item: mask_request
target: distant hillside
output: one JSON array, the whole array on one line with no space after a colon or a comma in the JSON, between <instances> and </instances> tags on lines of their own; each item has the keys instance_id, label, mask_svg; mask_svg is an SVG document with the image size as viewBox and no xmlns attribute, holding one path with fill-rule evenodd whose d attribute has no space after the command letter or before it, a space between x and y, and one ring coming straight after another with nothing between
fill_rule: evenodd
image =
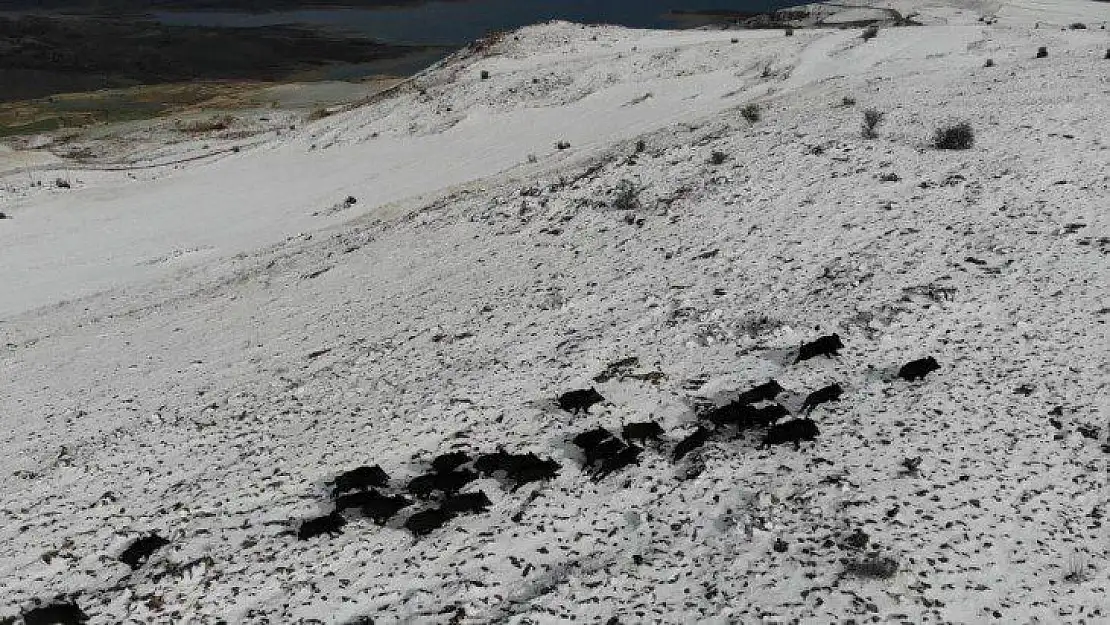
<instances>
[{"instance_id":1,"label":"distant hillside","mask_svg":"<svg viewBox=\"0 0 1110 625\"><path fill-rule=\"evenodd\" d=\"M197 80L240 79L276 80L302 70L404 56L413 48L381 44L358 37L338 36L295 27L274 27L263 29L245 29L166 26L147 21L125 21L94 18L60 18L27 16L18 18L0 18L0 73L5 85L0 101L27 99L73 90Z\"/></svg>"},{"instance_id":2,"label":"distant hillside","mask_svg":"<svg viewBox=\"0 0 1110 625\"><path fill-rule=\"evenodd\" d=\"M4 10L21 11L59 11L95 14L143 14L155 11L205 11L209 10L232 11L265 12L310 7L355 8L396 7L423 4L428 0L41 0L13 0L4 4ZM466 0L442 0L449 2L457 2Z\"/></svg>"}]
</instances>

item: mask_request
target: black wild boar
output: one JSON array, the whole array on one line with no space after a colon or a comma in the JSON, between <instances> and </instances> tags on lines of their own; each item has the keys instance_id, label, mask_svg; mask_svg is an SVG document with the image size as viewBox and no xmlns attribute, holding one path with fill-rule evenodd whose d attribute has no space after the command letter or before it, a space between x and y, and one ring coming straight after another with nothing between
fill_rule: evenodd
<instances>
[{"instance_id":1,"label":"black wild boar","mask_svg":"<svg viewBox=\"0 0 1110 625\"><path fill-rule=\"evenodd\" d=\"M335 511L342 511L361 507L361 506L374 503L382 496L377 490L372 489L367 491L358 491L334 497L335 507Z\"/></svg>"},{"instance_id":2,"label":"black wild boar","mask_svg":"<svg viewBox=\"0 0 1110 625\"><path fill-rule=\"evenodd\" d=\"M378 465L372 466L362 466L343 473L336 477L334 481L334 495L353 490L363 490L376 487L388 487L389 478L385 471Z\"/></svg>"},{"instance_id":3,"label":"black wild boar","mask_svg":"<svg viewBox=\"0 0 1110 625\"><path fill-rule=\"evenodd\" d=\"M779 404L771 404L758 409L757 419L761 426L766 426L770 425L778 420L791 414L787 409Z\"/></svg>"},{"instance_id":4,"label":"black wild boar","mask_svg":"<svg viewBox=\"0 0 1110 625\"><path fill-rule=\"evenodd\" d=\"M404 508L412 505L412 501L400 495L388 496L379 495L378 497L370 501L364 502L359 509L365 517L372 520L378 524L382 525Z\"/></svg>"},{"instance_id":5,"label":"black wild boar","mask_svg":"<svg viewBox=\"0 0 1110 625\"><path fill-rule=\"evenodd\" d=\"M79 625L86 622L90 619L75 602L68 601L66 602L56 602L24 611L22 615L25 625Z\"/></svg>"},{"instance_id":6,"label":"black wild boar","mask_svg":"<svg viewBox=\"0 0 1110 625\"><path fill-rule=\"evenodd\" d=\"M435 472L417 477L410 481L408 485L408 491L414 495L425 497L431 496L433 492L438 491L444 494L452 494L457 492L467 484L477 479L478 474L473 471L465 469L441 473Z\"/></svg>"},{"instance_id":7,"label":"black wild boar","mask_svg":"<svg viewBox=\"0 0 1110 625\"><path fill-rule=\"evenodd\" d=\"M595 448L603 442L607 440L615 438L611 432L601 427L579 433L572 439L572 443L584 450Z\"/></svg>"},{"instance_id":8,"label":"black wild boar","mask_svg":"<svg viewBox=\"0 0 1110 625\"><path fill-rule=\"evenodd\" d=\"M507 477L513 484L512 490L516 490L528 483L553 479L557 474L560 467L558 463L552 460L541 460L532 454L528 454L534 461L530 459L526 462L519 462L508 471Z\"/></svg>"},{"instance_id":9,"label":"black wild boar","mask_svg":"<svg viewBox=\"0 0 1110 625\"><path fill-rule=\"evenodd\" d=\"M924 379L926 375L940 368L938 362L932 357L926 357L924 358L911 361L903 365L898 372L898 377L908 381Z\"/></svg>"},{"instance_id":10,"label":"black wild boar","mask_svg":"<svg viewBox=\"0 0 1110 625\"><path fill-rule=\"evenodd\" d=\"M820 355L829 356L837 355L839 350L844 346L838 334L834 334L820 337L812 342L802 344L794 364L813 358Z\"/></svg>"},{"instance_id":11,"label":"black wild boar","mask_svg":"<svg viewBox=\"0 0 1110 625\"><path fill-rule=\"evenodd\" d=\"M678 443L674 451L674 461L680 460L691 451L705 444L711 435L711 431L699 426L694 432Z\"/></svg>"},{"instance_id":12,"label":"black wild boar","mask_svg":"<svg viewBox=\"0 0 1110 625\"><path fill-rule=\"evenodd\" d=\"M623 448L620 452L613 456L605 459L595 474L594 479L600 480L615 472L634 464L638 464L640 454L642 453L643 449L634 445L630 445Z\"/></svg>"},{"instance_id":13,"label":"black wild boar","mask_svg":"<svg viewBox=\"0 0 1110 625\"><path fill-rule=\"evenodd\" d=\"M802 406L802 411L808 413L815 407L820 404L832 401L838 401L843 393L842 387L838 383L834 383L812 392L805 399Z\"/></svg>"},{"instance_id":14,"label":"black wild boar","mask_svg":"<svg viewBox=\"0 0 1110 625\"><path fill-rule=\"evenodd\" d=\"M772 426L764 437L762 445L764 448L779 444L794 443L796 449L800 448L800 442L804 440L814 440L819 434L819 430L814 421L808 418L801 418L788 421Z\"/></svg>"},{"instance_id":15,"label":"black wild boar","mask_svg":"<svg viewBox=\"0 0 1110 625\"><path fill-rule=\"evenodd\" d=\"M303 540L311 539L325 534L334 535L341 533L342 527L346 524L346 520L337 510L327 515L305 520L298 530L298 539Z\"/></svg>"},{"instance_id":16,"label":"black wild boar","mask_svg":"<svg viewBox=\"0 0 1110 625\"><path fill-rule=\"evenodd\" d=\"M155 533L138 539L131 543L120 555L118 559L126 564L133 570L139 569L153 553L159 549L169 544L169 541L161 537Z\"/></svg>"},{"instance_id":17,"label":"black wild boar","mask_svg":"<svg viewBox=\"0 0 1110 625\"><path fill-rule=\"evenodd\" d=\"M746 403L738 402L733 402L726 405L715 408L705 414L705 418L718 427L731 425L743 429L757 424L758 410Z\"/></svg>"},{"instance_id":18,"label":"black wild boar","mask_svg":"<svg viewBox=\"0 0 1110 625\"><path fill-rule=\"evenodd\" d=\"M481 455L477 458L473 466L481 474L485 476L489 476L499 471L507 472L513 461L512 455L500 449L495 452Z\"/></svg>"},{"instance_id":19,"label":"black wild boar","mask_svg":"<svg viewBox=\"0 0 1110 625\"><path fill-rule=\"evenodd\" d=\"M622 432L623 438L628 441L639 441L642 445L649 439L654 440L658 440L663 433L662 427L657 423L653 421L645 421L647 422L631 423L624 425Z\"/></svg>"},{"instance_id":20,"label":"black wild boar","mask_svg":"<svg viewBox=\"0 0 1110 625\"><path fill-rule=\"evenodd\" d=\"M452 514L440 508L434 508L415 513L406 520L404 524L405 529L410 531L417 536L424 536L442 527L452 518Z\"/></svg>"},{"instance_id":21,"label":"black wild boar","mask_svg":"<svg viewBox=\"0 0 1110 625\"><path fill-rule=\"evenodd\" d=\"M484 492L479 491L474 493L469 493L457 494L447 497L442 504L442 509L453 515L470 514L474 514L486 511L492 503Z\"/></svg>"},{"instance_id":22,"label":"black wild boar","mask_svg":"<svg viewBox=\"0 0 1110 625\"><path fill-rule=\"evenodd\" d=\"M612 457L621 451L625 446L623 442L618 439L610 432L603 428L595 428L595 429L580 433L573 438L572 442L583 450L585 455L585 465L591 466L602 460Z\"/></svg>"},{"instance_id":23,"label":"black wild boar","mask_svg":"<svg viewBox=\"0 0 1110 625\"><path fill-rule=\"evenodd\" d=\"M412 504L411 501L400 495L392 496L385 496L375 490L363 491L341 496L336 499L336 511L340 512L344 510L356 508L360 509L366 517L375 520L380 524L385 522L400 510Z\"/></svg>"},{"instance_id":24,"label":"black wild boar","mask_svg":"<svg viewBox=\"0 0 1110 625\"><path fill-rule=\"evenodd\" d=\"M432 461L432 468L437 472L446 472L451 471L466 463L471 461L469 455L461 451L457 451L440 455Z\"/></svg>"},{"instance_id":25,"label":"black wild boar","mask_svg":"<svg viewBox=\"0 0 1110 625\"><path fill-rule=\"evenodd\" d=\"M769 401L774 399L785 390L773 379L765 383L758 385L740 394L736 401L740 403L753 404L763 401Z\"/></svg>"},{"instance_id":26,"label":"black wild boar","mask_svg":"<svg viewBox=\"0 0 1110 625\"><path fill-rule=\"evenodd\" d=\"M558 405L561 409L576 414L583 412L589 413L590 407L606 400L594 388L570 391L561 395L557 398Z\"/></svg>"},{"instance_id":27,"label":"black wild boar","mask_svg":"<svg viewBox=\"0 0 1110 625\"><path fill-rule=\"evenodd\" d=\"M624 442L614 437L603 441L595 447L586 450L586 464L591 466L615 456L627 447Z\"/></svg>"}]
</instances>

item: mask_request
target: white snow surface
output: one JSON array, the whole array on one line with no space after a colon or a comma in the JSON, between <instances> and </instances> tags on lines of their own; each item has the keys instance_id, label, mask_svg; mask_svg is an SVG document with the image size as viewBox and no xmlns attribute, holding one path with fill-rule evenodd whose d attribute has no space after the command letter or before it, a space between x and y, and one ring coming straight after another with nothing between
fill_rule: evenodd
<instances>
[{"instance_id":1,"label":"white snow surface","mask_svg":"<svg viewBox=\"0 0 1110 625\"><path fill-rule=\"evenodd\" d=\"M855 30L657 32L553 23L518 30L484 51L459 54L394 95L264 144L177 165L127 171L71 171L72 189L52 187L53 170L6 172L0 180L0 262L3 271L0 415L0 623L46 601L72 600L96 623L608 623L984 623L1110 623L1106 435L1110 425L1110 79L1108 2L911 3L927 25L885 30L866 43ZM490 452L500 447L558 461L558 477L513 491L491 478L473 482L494 504L418 539L400 526L413 506L382 527L351 513L341 534L297 540L299 522L330 511L327 481L355 466L381 464L398 489L446 451ZM779 400L794 412L807 392L836 381L844 398L813 410L821 434L815 441L760 449L758 435L718 436L680 463L671 460L672 445L695 428L697 404L723 400L772 377L788 390ZM650 419L666 430L633 467L593 482L569 438L580 431ZM975 147L950 152L929 146L934 128L961 119L973 124ZM129 542L153 530L170 541L135 572L117 558ZM798 344L835 330L847 345L838 356L792 364ZM554 396L593 385L607 399L586 416L559 411ZM890 557L898 572L880 580L851 574L848 561ZM916 383L894 377L901 363L934 356L942 368ZM635 356L632 374L594 383L610 363ZM862 110L884 111L876 139L861 137ZM762 118L749 123L739 111L752 102ZM871 539L864 549L848 543L860 530Z\"/></svg>"}]
</instances>

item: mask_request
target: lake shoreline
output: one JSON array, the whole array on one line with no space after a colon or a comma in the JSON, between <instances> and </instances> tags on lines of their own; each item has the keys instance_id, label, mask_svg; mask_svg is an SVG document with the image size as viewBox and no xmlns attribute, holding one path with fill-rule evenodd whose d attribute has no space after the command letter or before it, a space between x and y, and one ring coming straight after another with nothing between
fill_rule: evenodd
<instances>
[{"instance_id":1,"label":"lake shoreline","mask_svg":"<svg viewBox=\"0 0 1110 625\"><path fill-rule=\"evenodd\" d=\"M355 83L382 78L412 76L478 38L449 45L409 45L381 42L355 27L342 31L323 22L324 18L346 20L348 13L301 14L272 11L249 13L217 13L213 8L206 15L215 22L190 23L190 14L173 13L184 21L170 24L160 13L120 20L82 14L0 12L0 48L9 51L0 57L0 106L0 136L15 136L84 128L93 125L162 117L180 112L185 107L204 106L208 83L226 83L225 90L239 94L252 83L301 84L334 81ZM745 29L806 27L817 24L815 4L770 10L672 9L658 18L669 29L718 28ZM178 85L196 84L201 95L189 93L185 102L180 101ZM366 6L360 3L329 3L329 11ZM325 99L317 105L323 108L346 104L342 99ZM450 4L449 10L460 11L472 6L472 0ZM228 50L219 56L207 55L203 47ZM33 32L36 47L24 45L28 34ZM207 3L175 4L195 9ZM241 97L235 96L233 110L242 107ZM413 1L405 7L432 6ZM396 19L398 8L387 13ZM115 95L96 96L108 90Z\"/></svg>"}]
</instances>

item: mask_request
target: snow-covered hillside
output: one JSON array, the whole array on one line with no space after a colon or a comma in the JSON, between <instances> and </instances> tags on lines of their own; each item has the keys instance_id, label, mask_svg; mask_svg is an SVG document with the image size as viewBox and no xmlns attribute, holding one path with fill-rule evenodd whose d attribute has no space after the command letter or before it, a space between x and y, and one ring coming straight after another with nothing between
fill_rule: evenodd
<instances>
[{"instance_id":1,"label":"snow-covered hillside","mask_svg":"<svg viewBox=\"0 0 1110 625\"><path fill-rule=\"evenodd\" d=\"M556 23L526 28L427 72L392 96L297 130L276 141L170 167L67 173L72 189L51 186L63 170L5 173L0 193L0 262L4 268L0 412L0 623L55 602L98 623L547 623L1110 622L1107 442L1110 413L1110 58L1110 4L1091 1L942 4L904 2L925 26L882 30L868 42L855 30L652 32ZM488 511L458 516L418 537L408 519L437 504L407 495L406 486L444 452L491 453L501 450L557 462L555 477L520 484L484 474L463 489L489 496ZM775 400L797 415L808 392L838 382L844 395L813 409L817 439L761 449L764 429L717 428L705 444L675 462L675 445L707 422L704 412L772 378L785 389ZM331 513L335 477L359 466L381 465L395 492L415 501L381 526L350 509L336 532L303 539L304 521ZM652 419L664 429L631 466L593 480L574 435ZM964 119L974 127L970 150L933 150L934 129ZM845 345L838 355L795 362L799 344L836 332ZM584 414L559 409L557 395L593 387L606 399ZM898 379L900 365L930 355L941 365L921 381ZM127 565L135 540L153 533L169 542ZM874 139L861 136L863 110L885 113Z\"/></svg>"}]
</instances>

